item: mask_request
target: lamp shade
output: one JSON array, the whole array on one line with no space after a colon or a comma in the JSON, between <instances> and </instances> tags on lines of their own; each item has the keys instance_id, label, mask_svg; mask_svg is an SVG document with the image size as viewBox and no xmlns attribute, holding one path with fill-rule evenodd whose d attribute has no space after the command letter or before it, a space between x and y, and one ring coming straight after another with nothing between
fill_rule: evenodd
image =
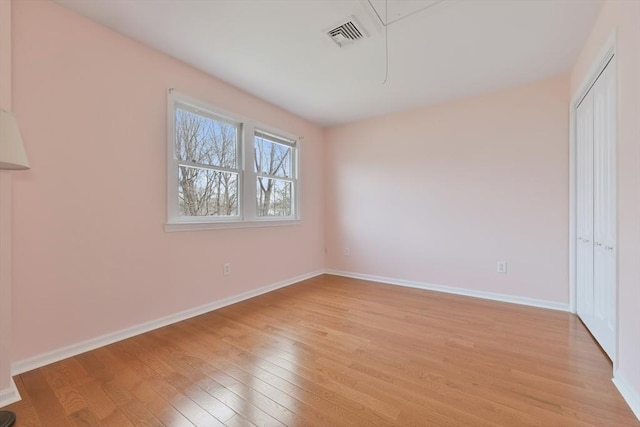
<instances>
[{"instance_id":1,"label":"lamp shade","mask_svg":"<svg viewBox=\"0 0 640 427\"><path fill-rule=\"evenodd\" d=\"M20 133L17 122L13 114L4 110L0 110L0 169L13 169L11 170L27 169L30 167L28 161Z\"/></svg>"}]
</instances>

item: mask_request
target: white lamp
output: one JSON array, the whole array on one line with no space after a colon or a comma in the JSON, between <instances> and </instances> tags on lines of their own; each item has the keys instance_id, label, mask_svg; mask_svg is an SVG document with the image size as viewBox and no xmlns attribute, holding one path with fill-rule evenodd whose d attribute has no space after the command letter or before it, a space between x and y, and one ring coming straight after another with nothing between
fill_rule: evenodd
<instances>
[{"instance_id":1,"label":"white lamp","mask_svg":"<svg viewBox=\"0 0 640 427\"><path fill-rule=\"evenodd\" d=\"M14 115L10 112L0 109L0 169L15 170L22 170L30 168L17 122ZM0 411L0 427L8 427L13 426L16 420L15 414L10 411Z\"/></svg>"},{"instance_id":2,"label":"white lamp","mask_svg":"<svg viewBox=\"0 0 640 427\"><path fill-rule=\"evenodd\" d=\"M19 170L30 168L17 122L14 115L10 112L4 110L0 110L0 169Z\"/></svg>"}]
</instances>

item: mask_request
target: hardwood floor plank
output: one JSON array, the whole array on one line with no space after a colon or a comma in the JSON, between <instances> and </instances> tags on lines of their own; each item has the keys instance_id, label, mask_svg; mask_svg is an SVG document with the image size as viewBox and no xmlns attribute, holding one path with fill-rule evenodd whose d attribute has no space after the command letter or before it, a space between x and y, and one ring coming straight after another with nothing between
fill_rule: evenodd
<instances>
[{"instance_id":1,"label":"hardwood floor plank","mask_svg":"<svg viewBox=\"0 0 640 427\"><path fill-rule=\"evenodd\" d=\"M163 425L155 416L136 399L132 392L127 389L125 382L117 380L113 380L103 384L103 389L107 395L111 398L133 425L138 426L143 426L158 427Z\"/></svg>"},{"instance_id":2,"label":"hardwood floor plank","mask_svg":"<svg viewBox=\"0 0 640 427\"><path fill-rule=\"evenodd\" d=\"M224 424L228 427L255 427L255 424L253 424L247 420L236 414Z\"/></svg>"},{"instance_id":3,"label":"hardwood floor plank","mask_svg":"<svg viewBox=\"0 0 640 427\"><path fill-rule=\"evenodd\" d=\"M203 355L207 362L200 362L198 358L190 362L198 365L200 369L213 379L217 377L220 372L228 373L235 378L245 379L245 383L266 395L295 412L304 414L307 418L316 419L322 426L331 425L340 425L345 419L345 413L341 410L335 411L336 407L321 396L325 393L310 393L283 379L265 370L262 361L250 354L229 346L228 351L211 351L211 347L205 345L198 350L191 347L190 352ZM199 342L194 340L189 342Z\"/></svg>"},{"instance_id":4,"label":"hardwood floor plank","mask_svg":"<svg viewBox=\"0 0 640 427\"><path fill-rule=\"evenodd\" d=\"M53 363L42 368L44 374L51 388L55 390L58 389L68 388L77 386L91 379L81 364L74 358L68 358L55 363Z\"/></svg>"},{"instance_id":5,"label":"hardwood floor plank","mask_svg":"<svg viewBox=\"0 0 640 427\"><path fill-rule=\"evenodd\" d=\"M611 382L612 365L574 314L324 275L19 375L15 379L23 400L7 407L18 415L17 427L112 426L192 427L197 426L308 426L312 427L369 426L508 426L636 426L640 424Z\"/></svg>"},{"instance_id":6,"label":"hardwood floor plank","mask_svg":"<svg viewBox=\"0 0 640 427\"><path fill-rule=\"evenodd\" d=\"M20 418L20 426L27 427L42 427L42 423L36 411L35 407L27 390L23 383L22 377L17 375L14 380L19 393L22 399L19 401L7 406L5 409L21 415Z\"/></svg>"},{"instance_id":7,"label":"hardwood floor plank","mask_svg":"<svg viewBox=\"0 0 640 427\"><path fill-rule=\"evenodd\" d=\"M80 410L69 415L69 417L72 423L75 427L102 427L103 425L99 420L96 415L87 408L84 408Z\"/></svg>"},{"instance_id":8,"label":"hardwood floor plank","mask_svg":"<svg viewBox=\"0 0 640 427\"><path fill-rule=\"evenodd\" d=\"M214 424L209 418L199 423L193 422L185 415L164 399L160 397L149 381L143 381L136 386L133 392L137 399L144 404L146 408L158 418L164 425L169 426L191 427L203 424L210 426L220 425L222 424Z\"/></svg>"},{"instance_id":9,"label":"hardwood floor plank","mask_svg":"<svg viewBox=\"0 0 640 427\"><path fill-rule=\"evenodd\" d=\"M392 384L376 384L384 388L377 387L363 386L360 378L350 375L348 371L342 370L340 377L335 377L335 373L339 372L340 366L330 366L332 368L324 369L314 362L313 367L320 373L326 372L328 378L332 377L339 382L348 383L350 387L360 389L364 395L368 396L379 395L381 401L389 402L389 408L396 408L401 407L394 397L403 394L404 388L400 388L396 387ZM437 417L432 421L441 423L446 421L432 413L420 415L422 420ZM484 425L483 420L471 419L467 421L476 425ZM270 341L278 347L285 347L272 337ZM391 414L386 414L396 419L400 411L395 411ZM404 419L404 423L410 422L405 413ZM453 404L449 411L455 411L455 405ZM423 405L429 403L422 400L419 404ZM304 349L299 349L299 353L305 351ZM373 402L373 406L377 405L377 402ZM464 414L459 415L464 419ZM282 352L278 354L282 357ZM410 423L415 424L415 422Z\"/></svg>"},{"instance_id":10,"label":"hardwood floor plank","mask_svg":"<svg viewBox=\"0 0 640 427\"><path fill-rule=\"evenodd\" d=\"M279 365L279 360L271 360L270 355L260 349L253 352L251 348L242 347L237 337L232 344L223 339L217 340L218 347L224 347L235 358L251 355L258 356L253 360L256 365L288 383L293 384L309 401L321 406L329 413L339 416L343 420L357 420L358 425L374 425L383 422L377 415L363 412L367 409L360 403L339 394L324 385L311 381L295 372ZM217 331L201 326L208 330L208 334L215 336ZM354 416L357 412L358 417Z\"/></svg>"},{"instance_id":11,"label":"hardwood floor plank","mask_svg":"<svg viewBox=\"0 0 640 427\"><path fill-rule=\"evenodd\" d=\"M305 420L286 408L253 389L247 384L243 383L225 372L217 371L217 382L236 394L237 396L250 403L279 421L286 425L297 425L304 426L308 424ZM153 340L148 339L145 346L146 349L153 349L153 354L164 360L175 370L180 372L191 379L195 384L200 383L206 374L187 362L188 354L176 347L176 341L169 337L168 339L160 338ZM192 388L190 390L193 395L193 399L202 401L206 398ZM154 338L159 334L153 334ZM207 399L212 400L219 402L215 399Z\"/></svg>"},{"instance_id":12,"label":"hardwood floor plank","mask_svg":"<svg viewBox=\"0 0 640 427\"><path fill-rule=\"evenodd\" d=\"M97 379L83 384L77 387L87 403L88 408L93 412L104 425L113 425L132 426L132 425L113 401L109 398L101 387L102 381ZM95 377L100 379L100 376Z\"/></svg>"},{"instance_id":13,"label":"hardwood floor plank","mask_svg":"<svg viewBox=\"0 0 640 427\"><path fill-rule=\"evenodd\" d=\"M71 426L69 419L56 395L47 382L42 370L36 370L20 375L30 399L34 404L35 409L43 426L46 427L62 427Z\"/></svg>"},{"instance_id":14,"label":"hardwood floor plank","mask_svg":"<svg viewBox=\"0 0 640 427\"><path fill-rule=\"evenodd\" d=\"M80 411L86 410L88 406L84 398L77 388L68 386L63 388L55 390L57 396L59 401L63 407L67 415L70 415Z\"/></svg>"},{"instance_id":15,"label":"hardwood floor plank","mask_svg":"<svg viewBox=\"0 0 640 427\"><path fill-rule=\"evenodd\" d=\"M222 421L218 417L220 412L210 413L209 408L201 406L198 401L194 401L190 395L196 394L193 383L181 373L175 371L170 365L170 361L154 355L157 347L155 343L146 348L149 336L141 337L140 343L129 340L127 342L114 345L113 351L126 357L133 363L139 363L138 372L143 371L148 368L153 370L154 374L146 377L146 381L155 392L174 407L192 423L197 426L223 426ZM226 417L228 408L222 408L223 413ZM220 409L219 405L216 409Z\"/></svg>"}]
</instances>

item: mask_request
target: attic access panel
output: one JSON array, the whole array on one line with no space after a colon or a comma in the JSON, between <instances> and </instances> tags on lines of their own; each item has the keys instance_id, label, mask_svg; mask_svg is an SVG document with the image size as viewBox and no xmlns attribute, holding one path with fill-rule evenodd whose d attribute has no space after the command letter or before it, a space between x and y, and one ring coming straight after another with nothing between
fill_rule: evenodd
<instances>
[{"instance_id":1,"label":"attic access panel","mask_svg":"<svg viewBox=\"0 0 640 427\"><path fill-rule=\"evenodd\" d=\"M389 25L437 4L444 0L371 0L367 0L383 25ZM384 11L386 7L388 7L388 11Z\"/></svg>"}]
</instances>

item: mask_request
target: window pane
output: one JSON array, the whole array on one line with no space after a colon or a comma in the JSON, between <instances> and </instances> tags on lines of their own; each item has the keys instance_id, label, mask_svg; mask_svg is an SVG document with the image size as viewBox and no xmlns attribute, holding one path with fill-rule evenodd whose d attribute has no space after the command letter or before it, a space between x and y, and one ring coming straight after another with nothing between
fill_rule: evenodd
<instances>
[{"instance_id":1,"label":"window pane","mask_svg":"<svg viewBox=\"0 0 640 427\"><path fill-rule=\"evenodd\" d=\"M201 164L235 169L237 165L237 152L238 130L237 126L177 108L175 119L176 136L175 141L175 156L179 160Z\"/></svg>"},{"instance_id":2,"label":"window pane","mask_svg":"<svg viewBox=\"0 0 640 427\"><path fill-rule=\"evenodd\" d=\"M262 217L269 216L292 216L292 182L269 178L259 177L257 180L257 214Z\"/></svg>"},{"instance_id":3,"label":"window pane","mask_svg":"<svg viewBox=\"0 0 640 427\"><path fill-rule=\"evenodd\" d=\"M185 166L179 166L179 189L178 193L180 216L238 216L238 174Z\"/></svg>"},{"instance_id":4,"label":"window pane","mask_svg":"<svg viewBox=\"0 0 640 427\"><path fill-rule=\"evenodd\" d=\"M254 139L255 155L255 162L254 169L256 173L281 177L292 178L291 168L292 148L287 146L275 143L265 138L256 135Z\"/></svg>"}]
</instances>

